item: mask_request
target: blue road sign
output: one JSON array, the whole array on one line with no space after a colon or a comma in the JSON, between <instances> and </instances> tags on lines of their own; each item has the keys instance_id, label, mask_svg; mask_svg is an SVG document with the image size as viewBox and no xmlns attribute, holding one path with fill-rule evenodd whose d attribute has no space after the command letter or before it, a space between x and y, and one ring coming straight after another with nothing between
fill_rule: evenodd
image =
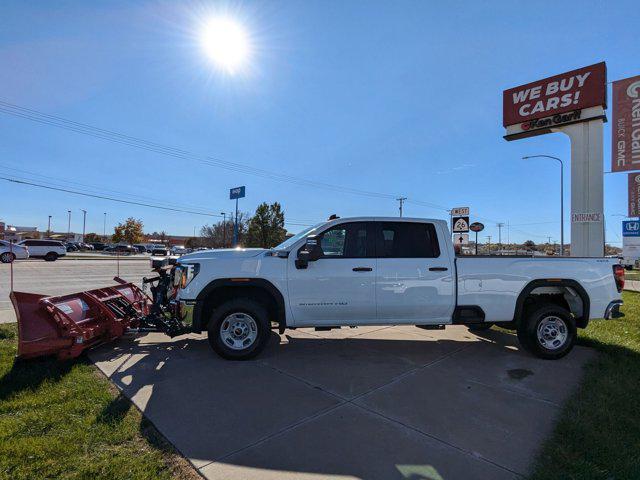
<instances>
[{"instance_id":1,"label":"blue road sign","mask_svg":"<svg viewBox=\"0 0 640 480\"><path fill-rule=\"evenodd\" d=\"M640 237L640 221L623 221L622 223L623 237Z\"/></svg>"},{"instance_id":2,"label":"blue road sign","mask_svg":"<svg viewBox=\"0 0 640 480\"><path fill-rule=\"evenodd\" d=\"M231 200L245 197L245 186L240 186L242 187L237 187L230 189L230 198Z\"/></svg>"}]
</instances>

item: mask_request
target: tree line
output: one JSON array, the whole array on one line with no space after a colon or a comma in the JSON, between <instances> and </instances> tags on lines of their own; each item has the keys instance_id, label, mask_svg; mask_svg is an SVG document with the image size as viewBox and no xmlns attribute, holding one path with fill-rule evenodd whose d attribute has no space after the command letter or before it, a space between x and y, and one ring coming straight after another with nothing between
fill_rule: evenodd
<instances>
[{"instance_id":1,"label":"tree line","mask_svg":"<svg viewBox=\"0 0 640 480\"><path fill-rule=\"evenodd\" d=\"M257 207L253 216L246 212L238 213L238 245L246 247L270 248L279 244L286 238L285 219L281 205L277 202L270 204L264 202ZM213 224L202 226L200 236L187 239L185 246L192 248L202 247L211 248L231 248L233 243L234 219L230 218ZM148 235L143 232L144 226L142 220L131 217L114 227L114 232L110 240L115 243L139 244L151 238L164 242L168 237L165 231ZM85 242L97 242L102 241L103 237L94 233L85 234Z\"/></svg>"}]
</instances>

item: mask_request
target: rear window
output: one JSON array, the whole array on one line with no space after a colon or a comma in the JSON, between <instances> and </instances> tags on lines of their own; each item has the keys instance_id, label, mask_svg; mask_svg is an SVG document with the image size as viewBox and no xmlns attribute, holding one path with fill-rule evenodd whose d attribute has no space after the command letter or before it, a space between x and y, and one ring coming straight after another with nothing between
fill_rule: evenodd
<instances>
[{"instance_id":1,"label":"rear window","mask_svg":"<svg viewBox=\"0 0 640 480\"><path fill-rule=\"evenodd\" d=\"M376 235L377 255L380 258L433 258L441 256L434 224L424 223L396 222L381 222L378 226Z\"/></svg>"}]
</instances>

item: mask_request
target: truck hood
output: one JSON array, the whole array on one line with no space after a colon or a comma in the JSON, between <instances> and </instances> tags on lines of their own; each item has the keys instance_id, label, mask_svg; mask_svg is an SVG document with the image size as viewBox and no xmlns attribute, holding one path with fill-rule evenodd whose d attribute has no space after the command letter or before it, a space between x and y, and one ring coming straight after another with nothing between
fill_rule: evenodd
<instances>
[{"instance_id":1,"label":"truck hood","mask_svg":"<svg viewBox=\"0 0 640 480\"><path fill-rule=\"evenodd\" d=\"M238 259L255 257L269 251L268 249L252 248L239 248L237 249L216 249L199 251L184 255L179 258L179 262L190 261L197 259Z\"/></svg>"}]
</instances>

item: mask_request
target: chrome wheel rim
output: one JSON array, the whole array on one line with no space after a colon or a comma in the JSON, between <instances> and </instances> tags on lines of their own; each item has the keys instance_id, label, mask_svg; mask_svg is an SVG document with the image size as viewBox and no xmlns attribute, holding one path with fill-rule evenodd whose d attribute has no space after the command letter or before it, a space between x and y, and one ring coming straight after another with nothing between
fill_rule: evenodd
<instances>
[{"instance_id":1,"label":"chrome wheel rim","mask_svg":"<svg viewBox=\"0 0 640 480\"><path fill-rule=\"evenodd\" d=\"M220 337L223 343L228 347L234 350L244 350L254 344L258 335L258 330L256 321L249 315L245 313L233 313L226 317L221 324L220 329Z\"/></svg>"},{"instance_id":2,"label":"chrome wheel rim","mask_svg":"<svg viewBox=\"0 0 640 480\"><path fill-rule=\"evenodd\" d=\"M556 350L565 345L569 335L567 325L562 318L555 316L547 316L542 319L537 328L537 337L540 345L549 350Z\"/></svg>"},{"instance_id":3,"label":"chrome wheel rim","mask_svg":"<svg viewBox=\"0 0 640 480\"><path fill-rule=\"evenodd\" d=\"M10 253L6 252L0 256L0 260L4 263L9 263L12 261L12 257Z\"/></svg>"}]
</instances>

